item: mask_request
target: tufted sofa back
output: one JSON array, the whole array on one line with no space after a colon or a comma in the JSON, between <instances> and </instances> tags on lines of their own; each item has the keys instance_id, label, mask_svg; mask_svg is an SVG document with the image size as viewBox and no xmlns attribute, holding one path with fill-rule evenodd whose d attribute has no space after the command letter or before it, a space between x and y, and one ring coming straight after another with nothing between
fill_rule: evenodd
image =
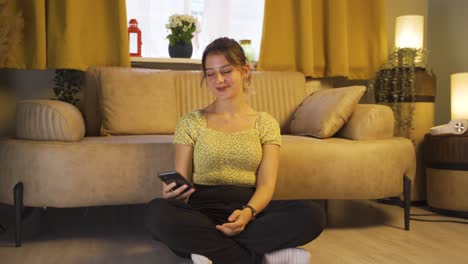
<instances>
[{"instance_id":1,"label":"tufted sofa back","mask_svg":"<svg viewBox=\"0 0 468 264\"><path fill-rule=\"evenodd\" d=\"M98 91L102 83L101 76L102 71L106 71L106 78L119 75L123 72L145 72L171 75L173 79L172 85L176 95L176 106L177 116L180 117L190 111L204 107L213 101L213 97L206 87L201 85L202 73L199 71L179 71L157 70L134 68L120 68L104 67L100 68L91 68L86 71L83 104L83 113L85 116L87 136L99 136L102 121L99 104ZM255 110L268 112L277 119L281 127L282 133L289 134L289 126L296 107L300 104L307 94L305 84L305 78L302 73L294 72L267 72L253 71L250 85L255 94L248 95L248 101ZM138 79L127 89L138 89Z\"/></svg>"}]
</instances>

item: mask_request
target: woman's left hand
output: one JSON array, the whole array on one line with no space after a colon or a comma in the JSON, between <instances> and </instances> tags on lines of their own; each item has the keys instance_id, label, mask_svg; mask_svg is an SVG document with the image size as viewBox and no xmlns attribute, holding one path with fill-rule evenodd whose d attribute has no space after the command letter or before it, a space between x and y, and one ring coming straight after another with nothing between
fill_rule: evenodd
<instances>
[{"instance_id":1,"label":"woman's left hand","mask_svg":"<svg viewBox=\"0 0 468 264\"><path fill-rule=\"evenodd\" d=\"M245 228L245 227L251 219L252 218L251 213L249 210L235 210L228 218L229 223L225 223L221 225L216 225L216 228L226 235L229 236L233 236L238 234L242 232Z\"/></svg>"}]
</instances>

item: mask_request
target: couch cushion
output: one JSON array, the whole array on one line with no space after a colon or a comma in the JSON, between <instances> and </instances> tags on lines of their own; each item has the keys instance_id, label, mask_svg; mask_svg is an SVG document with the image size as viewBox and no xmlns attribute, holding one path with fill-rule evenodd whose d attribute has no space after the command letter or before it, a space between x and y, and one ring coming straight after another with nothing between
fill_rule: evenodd
<instances>
[{"instance_id":1,"label":"couch cushion","mask_svg":"<svg viewBox=\"0 0 468 264\"><path fill-rule=\"evenodd\" d=\"M58 141L79 141L83 139L85 132L85 124L82 116L80 112L75 106L61 101L53 100L25 100L17 102L16 115L16 139Z\"/></svg>"},{"instance_id":2,"label":"couch cushion","mask_svg":"<svg viewBox=\"0 0 468 264\"><path fill-rule=\"evenodd\" d=\"M303 101L294 114L294 118L291 123L291 134L300 135L307 135L322 138L327 138L333 136L343 125L346 122L365 91L365 86L353 86L349 87L320 90L310 95Z\"/></svg>"},{"instance_id":3,"label":"couch cushion","mask_svg":"<svg viewBox=\"0 0 468 264\"><path fill-rule=\"evenodd\" d=\"M161 183L156 176L157 172L173 170L173 154L172 135L155 135L133 136L86 137L81 142L63 142L16 140L10 139L0 140L0 168L6 172L0 179L0 203L13 204L12 188L18 181L22 181L25 189L24 198L24 206L76 207L144 203L161 196ZM402 191L402 179L404 174L414 179L415 171L415 161L414 148L411 141L405 138L393 138L377 140L356 141L338 138L320 139L308 137L284 135L276 187L274 195L274 199L372 199L399 195Z\"/></svg>"},{"instance_id":4,"label":"couch cushion","mask_svg":"<svg viewBox=\"0 0 468 264\"><path fill-rule=\"evenodd\" d=\"M289 134L291 121L293 117L294 112L298 106L307 95L307 92L305 84L305 78L303 73L295 72L273 72L253 71L251 78L251 89L253 90L254 94L247 97L250 104L254 109L268 113L278 121L281 129L281 134Z\"/></svg>"},{"instance_id":5,"label":"couch cushion","mask_svg":"<svg viewBox=\"0 0 468 264\"><path fill-rule=\"evenodd\" d=\"M392 137L394 133L394 118L392 109L389 107L384 105L368 104L358 104L348 121L336 135L336 136L354 140L362 140L383 139Z\"/></svg>"},{"instance_id":6,"label":"couch cushion","mask_svg":"<svg viewBox=\"0 0 468 264\"><path fill-rule=\"evenodd\" d=\"M177 114L175 93L172 74L166 72L156 71L133 71L123 68L106 68L101 70L100 75L100 86L98 90L98 95L102 118L101 134L106 135L145 134L169 134L173 133L177 122Z\"/></svg>"},{"instance_id":7,"label":"couch cushion","mask_svg":"<svg viewBox=\"0 0 468 264\"><path fill-rule=\"evenodd\" d=\"M86 117L86 132L88 136L99 136L102 123L102 116L98 101L98 92L101 82L100 77L102 70L114 69L115 72L122 71L140 71L163 72L174 75L174 89L176 93L176 103L175 105L178 118L189 112L204 107L212 102L214 98L205 85L201 85L202 75L201 71L166 71L135 68L119 68L102 67L98 68L89 68L86 72L83 103L83 110ZM305 78L303 74L298 72L274 72L252 71L252 78L251 87L255 92L255 94L247 97L252 107L259 111L267 112L277 119L280 125L283 134L288 134L290 125L294 112L299 104L307 95L307 90L305 84Z\"/></svg>"},{"instance_id":8,"label":"couch cushion","mask_svg":"<svg viewBox=\"0 0 468 264\"><path fill-rule=\"evenodd\" d=\"M275 72L253 71L252 74L250 87L255 93L246 97L251 106L258 111L266 112L273 116L279 122L282 133L289 133L289 127L292 116L295 110L302 100L306 97L305 78L303 74L298 72ZM200 71L173 71L175 75L175 87L177 95L178 115L180 117L191 111L205 107L213 101L214 97L210 91L206 88L206 84L201 85L202 75Z\"/></svg>"},{"instance_id":9,"label":"couch cushion","mask_svg":"<svg viewBox=\"0 0 468 264\"><path fill-rule=\"evenodd\" d=\"M394 137L387 139L358 141L332 137L327 139L319 139L311 137L284 135L282 141L280 161L274 199L374 199L402 195L403 187L403 175L414 179L416 167L414 147L410 139Z\"/></svg>"},{"instance_id":10,"label":"couch cushion","mask_svg":"<svg viewBox=\"0 0 468 264\"><path fill-rule=\"evenodd\" d=\"M0 168L5 172L0 179L0 203L13 204L12 187L20 180L24 185L24 205L36 207L48 206L53 207L72 207L135 204L146 203L161 195L161 183L157 176L158 172L173 170L173 148L171 135L145 135L131 136L85 137L81 142L60 142L5 139L0 141Z\"/></svg>"}]
</instances>

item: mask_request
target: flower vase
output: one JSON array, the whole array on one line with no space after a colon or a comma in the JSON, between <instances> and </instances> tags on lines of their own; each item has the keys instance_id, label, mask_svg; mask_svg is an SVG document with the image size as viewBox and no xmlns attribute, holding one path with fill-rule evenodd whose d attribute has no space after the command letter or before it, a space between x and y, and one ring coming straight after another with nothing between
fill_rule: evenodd
<instances>
[{"instance_id":1,"label":"flower vase","mask_svg":"<svg viewBox=\"0 0 468 264\"><path fill-rule=\"evenodd\" d=\"M178 42L174 45L173 46L169 45L168 49L170 57L173 58L191 58L193 50L192 44L191 41L187 43L185 42Z\"/></svg>"}]
</instances>

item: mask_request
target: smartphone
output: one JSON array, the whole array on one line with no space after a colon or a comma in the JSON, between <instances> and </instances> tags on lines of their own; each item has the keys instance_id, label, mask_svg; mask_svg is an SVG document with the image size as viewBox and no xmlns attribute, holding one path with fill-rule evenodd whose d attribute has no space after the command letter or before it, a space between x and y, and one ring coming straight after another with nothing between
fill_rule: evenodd
<instances>
[{"instance_id":1,"label":"smartphone","mask_svg":"<svg viewBox=\"0 0 468 264\"><path fill-rule=\"evenodd\" d=\"M169 184L173 182L176 182L176 186L173 188L174 190L184 185L186 185L189 187L185 190L187 191L194 187L190 182L185 179L182 175L175 171L168 171L170 172L159 173L158 176L164 183Z\"/></svg>"}]
</instances>

